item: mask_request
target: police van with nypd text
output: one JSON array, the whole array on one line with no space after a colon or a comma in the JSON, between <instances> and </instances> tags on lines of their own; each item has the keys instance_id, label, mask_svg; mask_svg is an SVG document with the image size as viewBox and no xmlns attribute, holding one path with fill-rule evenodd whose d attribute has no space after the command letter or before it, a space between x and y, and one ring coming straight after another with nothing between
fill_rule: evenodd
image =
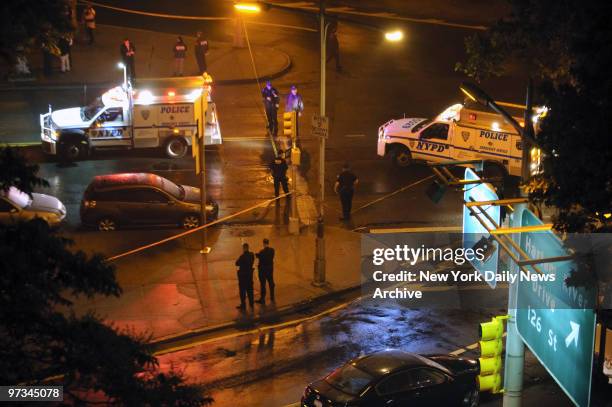
<instances>
[{"instance_id":1,"label":"police van with nypd text","mask_svg":"<svg viewBox=\"0 0 612 407\"><path fill-rule=\"evenodd\" d=\"M52 155L58 154L64 158L71 160L86 158L93 150L110 149L162 148L169 158L179 158L185 155L195 136L200 132L204 133L206 145L221 144L221 134L215 105L210 97L212 81L209 75L191 77L136 79L133 87L128 81L107 91L86 106L54 110L49 107L50 112L40 115L41 135L43 150Z\"/></svg>"},{"instance_id":2,"label":"police van with nypd text","mask_svg":"<svg viewBox=\"0 0 612 407\"><path fill-rule=\"evenodd\" d=\"M521 176L522 148L521 137L511 125L505 122L502 116L492 111L486 111L481 106L477 109L469 104L454 104L446 109L432 120L424 118L407 118L391 120L379 127L377 147L377 155L382 156L390 156L397 165L402 167L410 165L414 161L438 162L480 160L485 161L485 167L493 168L500 175ZM535 123L546 113L545 108L537 108L533 117ZM537 166L539 150L532 149L532 165ZM508 108L520 109L522 106L498 102ZM522 125L523 119L514 115L516 121Z\"/></svg>"}]
</instances>

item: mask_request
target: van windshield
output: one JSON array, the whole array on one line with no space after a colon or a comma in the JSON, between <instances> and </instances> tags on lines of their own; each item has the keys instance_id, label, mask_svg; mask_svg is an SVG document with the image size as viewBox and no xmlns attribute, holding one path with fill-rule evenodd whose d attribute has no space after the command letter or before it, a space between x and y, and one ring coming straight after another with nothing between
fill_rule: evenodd
<instances>
[{"instance_id":1,"label":"van windshield","mask_svg":"<svg viewBox=\"0 0 612 407\"><path fill-rule=\"evenodd\" d=\"M104 107L101 97L97 97L93 102L86 106L81 109L81 117L83 121L88 121L93 119Z\"/></svg>"}]
</instances>

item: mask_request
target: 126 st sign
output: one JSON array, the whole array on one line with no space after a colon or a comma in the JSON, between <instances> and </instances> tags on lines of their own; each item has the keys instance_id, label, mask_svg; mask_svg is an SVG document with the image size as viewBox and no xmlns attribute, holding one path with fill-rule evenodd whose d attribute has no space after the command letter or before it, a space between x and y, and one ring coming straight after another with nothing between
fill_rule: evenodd
<instances>
[{"instance_id":1,"label":"126 st sign","mask_svg":"<svg viewBox=\"0 0 612 407\"><path fill-rule=\"evenodd\" d=\"M595 314L593 310L595 299L595 292L581 287L567 287L565 280L575 266L570 260L565 262L543 263L537 266L543 273L556 275L554 282L539 282L519 281L517 304L517 328L522 339L575 404L579 406L589 406L590 394L595 326ZM560 240L551 232L533 232L520 234L520 246L533 260L568 255ZM540 220L526 209L522 215L522 226L542 224Z\"/></svg>"}]
</instances>

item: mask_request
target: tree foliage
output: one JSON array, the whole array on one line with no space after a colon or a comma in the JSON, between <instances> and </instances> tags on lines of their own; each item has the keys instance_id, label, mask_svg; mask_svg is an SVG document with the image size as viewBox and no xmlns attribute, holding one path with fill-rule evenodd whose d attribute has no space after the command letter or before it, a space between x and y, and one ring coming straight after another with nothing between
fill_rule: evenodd
<instances>
[{"instance_id":1,"label":"tree foliage","mask_svg":"<svg viewBox=\"0 0 612 407\"><path fill-rule=\"evenodd\" d=\"M138 406L199 406L211 402L200 386L185 383L183 377L177 372L161 372L149 346L147 337L119 331L103 322L94 314L76 315L73 309L73 300L81 296L120 296L121 290L115 278L115 269L99 255L90 256L72 247L72 241L60 236L41 219L12 225L0 225L0 385L48 383L46 379L55 377L50 384L63 384L65 399L75 403L95 401L113 405ZM36 168L26 164L22 157L10 150L4 150L0 156L0 168L2 188L15 186L30 192L43 181L36 176Z\"/></svg>"},{"instance_id":2,"label":"tree foliage","mask_svg":"<svg viewBox=\"0 0 612 407\"><path fill-rule=\"evenodd\" d=\"M19 49L28 47L32 42L37 40L45 42L52 38L57 38L60 34L72 31L71 13L67 12L70 8L65 0L1 0L0 5L0 51L5 59L11 59Z\"/></svg>"},{"instance_id":3,"label":"tree foliage","mask_svg":"<svg viewBox=\"0 0 612 407\"><path fill-rule=\"evenodd\" d=\"M586 0L579 2L571 0L508 0L512 8L511 14L486 31L469 37L466 41L467 59L456 68L479 80L494 75L507 74L512 62L518 61L528 69L530 75L539 79L537 102L550 108L548 115L542 121L536 138L546 154L543 161L544 173L530 180L526 187L532 201L556 207L555 228L563 232L605 231L610 229L610 218L605 217L612 209L612 140L610 114L611 110L612 78L609 73L609 63L612 59L612 31L609 27L612 16L612 2L604 0Z\"/></svg>"}]
</instances>

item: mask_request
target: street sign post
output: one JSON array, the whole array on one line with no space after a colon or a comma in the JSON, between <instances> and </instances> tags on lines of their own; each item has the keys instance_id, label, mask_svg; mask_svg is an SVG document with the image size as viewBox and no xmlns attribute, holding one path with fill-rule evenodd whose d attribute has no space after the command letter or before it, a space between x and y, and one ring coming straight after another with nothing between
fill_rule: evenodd
<instances>
[{"instance_id":1,"label":"street sign post","mask_svg":"<svg viewBox=\"0 0 612 407\"><path fill-rule=\"evenodd\" d=\"M312 117L311 125L312 123L312 135L316 137L320 137L327 138L329 129L329 121L327 116L322 116L315 114Z\"/></svg>"},{"instance_id":2,"label":"street sign post","mask_svg":"<svg viewBox=\"0 0 612 407\"><path fill-rule=\"evenodd\" d=\"M517 300L517 326L518 332L524 342L574 403L578 406L589 406L590 396L596 317L593 309L595 302L595 291L582 287L568 287L565 282L575 264L571 261L544 263L537 266L544 275L555 275L554 281L534 282L519 278ZM520 233L520 247L532 259L548 258L568 255L562 243L552 231ZM522 227L543 224L529 209L522 212Z\"/></svg>"},{"instance_id":3,"label":"street sign post","mask_svg":"<svg viewBox=\"0 0 612 407\"><path fill-rule=\"evenodd\" d=\"M471 249L483 239L489 239L490 235L483 225L471 213L465 205L463 207L463 248L467 249ZM490 184L484 183L475 183L465 185L464 202L494 201L499 199L495 190ZM474 268L483 274L487 271L497 272L498 267L499 251L496 242L491 239L486 242L493 247L494 253L488 258L483 261L474 258L470 262ZM483 205L475 208L475 212L485 211L499 226L501 218L500 207L495 205ZM480 178L471 168L466 168L464 179L470 181L480 180ZM497 229L483 214L480 217L490 229ZM494 278L493 281L488 281L488 283L493 289L497 285Z\"/></svg>"}]
</instances>

